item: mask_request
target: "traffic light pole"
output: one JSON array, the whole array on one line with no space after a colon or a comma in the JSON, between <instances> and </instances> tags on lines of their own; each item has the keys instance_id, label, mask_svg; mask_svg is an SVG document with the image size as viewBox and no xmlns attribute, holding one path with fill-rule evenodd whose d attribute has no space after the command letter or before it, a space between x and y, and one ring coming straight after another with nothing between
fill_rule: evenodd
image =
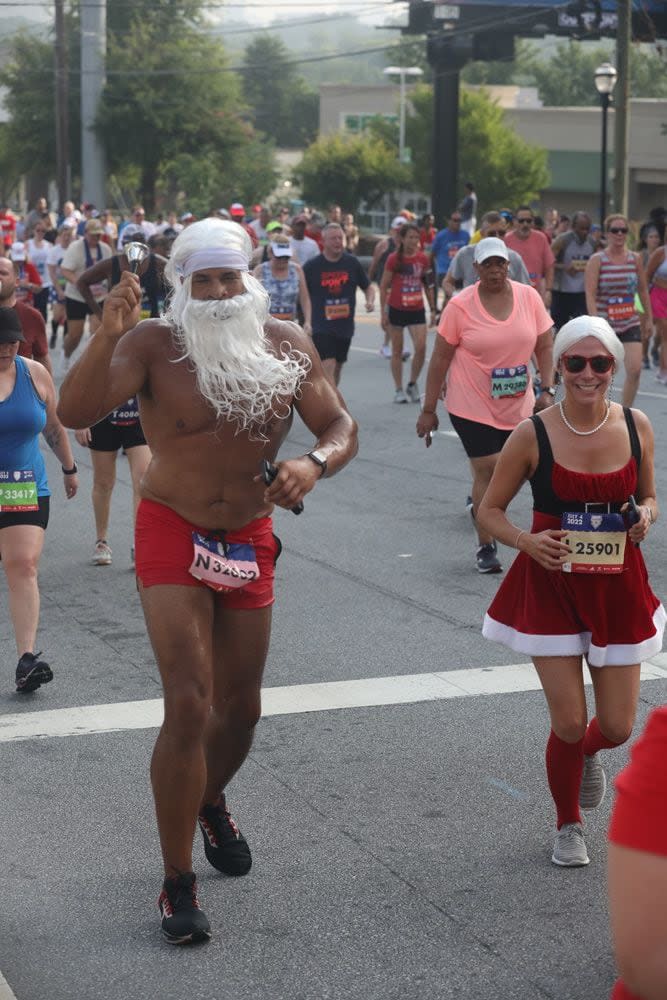
<instances>
[{"instance_id":1,"label":"traffic light pole","mask_svg":"<svg viewBox=\"0 0 667 1000\"><path fill-rule=\"evenodd\" d=\"M456 204L459 186L458 169L458 138L460 71L469 57L470 39L450 38L443 34L432 37L429 41L428 54L433 73L433 89L434 93L433 122L432 207L437 227L442 226Z\"/></svg>"}]
</instances>

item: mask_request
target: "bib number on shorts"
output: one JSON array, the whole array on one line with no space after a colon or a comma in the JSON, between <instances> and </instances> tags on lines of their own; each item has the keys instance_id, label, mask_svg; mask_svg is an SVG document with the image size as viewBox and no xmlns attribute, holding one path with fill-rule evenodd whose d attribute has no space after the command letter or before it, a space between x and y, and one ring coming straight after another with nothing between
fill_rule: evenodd
<instances>
[{"instance_id":1,"label":"bib number on shorts","mask_svg":"<svg viewBox=\"0 0 667 1000\"><path fill-rule=\"evenodd\" d=\"M624 518L619 513L601 514L567 512L562 515L561 528L569 533L564 540L571 550L573 558L562 566L563 572L572 573L619 573L623 571L624 557L627 534Z\"/></svg>"},{"instance_id":2,"label":"bib number on shorts","mask_svg":"<svg viewBox=\"0 0 667 1000\"><path fill-rule=\"evenodd\" d=\"M193 561L189 569L190 574L217 592L232 592L246 586L260 577L254 545L246 543L228 543L210 536L193 531Z\"/></svg>"},{"instance_id":3,"label":"bib number on shorts","mask_svg":"<svg viewBox=\"0 0 667 1000\"><path fill-rule=\"evenodd\" d=\"M0 471L0 512L26 512L39 510L37 487L33 470L13 471Z\"/></svg>"},{"instance_id":4,"label":"bib number on shorts","mask_svg":"<svg viewBox=\"0 0 667 1000\"><path fill-rule=\"evenodd\" d=\"M609 298L607 308L609 322L621 322L632 318L635 312L634 299L633 295Z\"/></svg>"},{"instance_id":5,"label":"bib number on shorts","mask_svg":"<svg viewBox=\"0 0 667 1000\"><path fill-rule=\"evenodd\" d=\"M131 426L139 423L139 413L137 396L128 400L125 405L114 410L109 415L109 420L112 425L117 426Z\"/></svg>"},{"instance_id":6,"label":"bib number on shorts","mask_svg":"<svg viewBox=\"0 0 667 1000\"><path fill-rule=\"evenodd\" d=\"M324 312L326 321L331 321L344 320L350 318L350 303L344 300L326 300Z\"/></svg>"},{"instance_id":7,"label":"bib number on shorts","mask_svg":"<svg viewBox=\"0 0 667 1000\"><path fill-rule=\"evenodd\" d=\"M491 375L491 397L495 399L502 398L517 397L525 394L528 386L528 372L526 364L513 367L505 368L493 368Z\"/></svg>"}]
</instances>

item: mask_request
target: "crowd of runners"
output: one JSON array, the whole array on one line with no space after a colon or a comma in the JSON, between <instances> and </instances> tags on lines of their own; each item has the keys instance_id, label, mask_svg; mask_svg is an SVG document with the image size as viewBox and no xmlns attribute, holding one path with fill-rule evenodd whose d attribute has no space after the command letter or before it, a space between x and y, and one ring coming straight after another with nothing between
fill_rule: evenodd
<instances>
[{"instance_id":1,"label":"crowd of runners","mask_svg":"<svg viewBox=\"0 0 667 1000\"><path fill-rule=\"evenodd\" d=\"M472 483L468 505L478 536L474 567L481 573L502 572L497 542L519 551L485 616L483 635L533 659L552 719L546 747L547 777L557 817L552 862L571 869L589 864L582 811L599 807L607 785L600 754L629 740L636 717L641 661L661 650L666 614L650 586L640 546L658 520L651 425L634 403L642 368L655 364L657 383L667 385L667 262L664 209L656 209L634 235L626 217L612 213L599 228L584 211L540 221L528 205L485 212L477 226L475 189L471 186L443 228L401 212L364 260L355 219L333 205L325 215L234 204L198 221L189 212L149 221L140 205L119 223L110 213L68 203L56 220L43 199L21 220L1 208L4 256L0 258L0 548L17 648L16 689L24 695L53 680L52 667L35 649L39 615L38 571L51 494L38 442L40 433L61 464L65 497L77 495L78 471L66 427L93 456L94 564L110 565L109 521L117 457L126 454L132 474L136 534L126 541L164 690L165 715L150 766L166 878L159 899L163 934L173 944L207 940L212 932L198 900L191 845L198 824L209 863L230 876L248 873L252 853L226 806L225 789L248 753L261 712L260 687L270 639L274 570L281 548L270 517L274 506L297 510L307 494L355 457L358 429L337 388L354 333L358 291L370 313L380 308L381 358L388 358L395 403L418 406L417 435L430 446L442 400L470 462ZM660 880L627 868L637 851L664 857L665 782L650 767L667 740L666 714L656 712L624 778L612 829L615 888L637 878L648 903ZM314 440L304 455L278 459L296 409ZM506 515L509 503L527 480L535 507L531 525L517 525ZM592 674L596 715L588 720L582 675L585 659ZM615 373L624 373L621 404L608 396ZM428 327L438 327L423 389ZM628 963L630 985L643 997L664 996L647 991ZM636 924L616 918L619 949ZM634 996L620 983L614 996ZM58 394L52 375L64 378Z\"/></svg>"}]
</instances>

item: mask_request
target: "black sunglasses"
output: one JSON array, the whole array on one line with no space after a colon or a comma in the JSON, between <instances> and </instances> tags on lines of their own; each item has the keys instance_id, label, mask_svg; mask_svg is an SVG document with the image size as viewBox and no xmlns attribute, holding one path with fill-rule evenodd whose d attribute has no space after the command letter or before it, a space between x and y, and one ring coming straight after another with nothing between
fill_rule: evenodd
<instances>
[{"instance_id":1,"label":"black sunglasses","mask_svg":"<svg viewBox=\"0 0 667 1000\"><path fill-rule=\"evenodd\" d=\"M532 219L534 218L517 218L516 221L520 224L532 224L534 220Z\"/></svg>"},{"instance_id":2,"label":"black sunglasses","mask_svg":"<svg viewBox=\"0 0 667 1000\"><path fill-rule=\"evenodd\" d=\"M577 355L564 355L563 358L565 368L568 372L573 374L582 372L588 363L594 373L601 374L608 373L614 364L614 358L609 356L596 356L589 358Z\"/></svg>"},{"instance_id":3,"label":"black sunglasses","mask_svg":"<svg viewBox=\"0 0 667 1000\"><path fill-rule=\"evenodd\" d=\"M627 227L610 227L609 232L613 234L627 234L629 230Z\"/></svg>"}]
</instances>

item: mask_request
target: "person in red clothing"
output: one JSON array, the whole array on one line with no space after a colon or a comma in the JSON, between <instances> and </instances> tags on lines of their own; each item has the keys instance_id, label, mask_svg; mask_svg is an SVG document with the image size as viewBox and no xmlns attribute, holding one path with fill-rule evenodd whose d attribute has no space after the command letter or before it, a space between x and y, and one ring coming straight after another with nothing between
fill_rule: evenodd
<instances>
[{"instance_id":1,"label":"person in red clothing","mask_svg":"<svg viewBox=\"0 0 667 1000\"><path fill-rule=\"evenodd\" d=\"M5 202L0 205L0 249L2 252L0 256L8 253L16 237L16 228L17 220Z\"/></svg>"},{"instance_id":2,"label":"person in red clothing","mask_svg":"<svg viewBox=\"0 0 667 1000\"><path fill-rule=\"evenodd\" d=\"M433 214L425 214L422 219L421 227L419 231L420 239L420 247L425 253L430 254L433 243L437 234L437 231L434 225L434 218Z\"/></svg>"},{"instance_id":3,"label":"person in red clothing","mask_svg":"<svg viewBox=\"0 0 667 1000\"><path fill-rule=\"evenodd\" d=\"M417 381L423 367L425 358L427 326L424 305L424 291L428 300L431 326L435 324L435 307L433 274L429 258L420 247L420 229L415 223L405 223L397 233L397 250L390 254L386 261L380 286L382 328L389 333L392 351L391 360L391 372L395 385L394 403L421 402ZM403 361L404 331L409 330L414 346L410 378L407 389L403 391Z\"/></svg>"},{"instance_id":4,"label":"person in red clothing","mask_svg":"<svg viewBox=\"0 0 667 1000\"><path fill-rule=\"evenodd\" d=\"M528 271L532 286L539 292L547 309L550 307L554 279L555 259L544 233L534 228L534 215L530 207L521 205L515 213L515 229L505 235L505 244L521 256Z\"/></svg>"},{"instance_id":5,"label":"person in red clothing","mask_svg":"<svg viewBox=\"0 0 667 1000\"><path fill-rule=\"evenodd\" d=\"M616 780L616 797L609 833L608 883L611 920L615 954L622 978L617 981L610 1000L663 1000L667 995L667 814L667 706L652 711L642 735L632 749L630 763Z\"/></svg>"},{"instance_id":6,"label":"person in red clothing","mask_svg":"<svg viewBox=\"0 0 667 1000\"><path fill-rule=\"evenodd\" d=\"M233 202L229 209L229 213L232 220L243 228L250 238L253 249L259 247L259 241L256 233L252 226L245 222L245 209L242 203L238 202Z\"/></svg>"},{"instance_id":7,"label":"person in red clothing","mask_svg":"<svg viewBox=\"0 0 667 1000\"><path fill-rule=\"evenodd\" d=\"M562 402L520 424L507 441L477 514L479 523L504 544L521 550L484 617L483 635L532 658L549 706L551 729L546 752L547 776L558 815L552 862L565 868L589 864L580 809L595 809L605 796L606 778L597 754L625 743L632 732L639 693L641 661L660 652L666 620L665 610L651 588L640 547L656 520L653 431L646 415L608 400L612 376L623 360L623 346L608 323L600 317L579 316L565 324L556 337L553 357L565 391ZM525 481L530 482L534 504L533 525L526 531L510 521L505 511ZM582 660L586 657L593 684L596 714L588 724Z\"/></svg>"},{"instance_id":8,"label":"person in red clothing","mask_svg":"<svg viewBox=\"0 0 667 1000\"><path fill-rule=\"evenodd\" d=\"M38 361L52 374L52 368L49 354L45 323L41 314L26 302L18 300L16 292L16 275L15 266L9 259L0 257L0 307L9 307L15 309L23 332L24 340L20 341L18 352L21 356Z\"/></svg>"},{"instance_id":9,"label":"person in red clothing","mask_svg":"<svg viewBox=\"0 0 667 1000\"><path fill-rule=\"evenodd\" d=\"M31 306L33 305L33 295L40 290L42 285L41 279L36 268L29 260L24 243L15 241L10 248L10 257L13 264L16 277L16 296L18 301L22 301Z\"/></svg>"}]
</instances>

